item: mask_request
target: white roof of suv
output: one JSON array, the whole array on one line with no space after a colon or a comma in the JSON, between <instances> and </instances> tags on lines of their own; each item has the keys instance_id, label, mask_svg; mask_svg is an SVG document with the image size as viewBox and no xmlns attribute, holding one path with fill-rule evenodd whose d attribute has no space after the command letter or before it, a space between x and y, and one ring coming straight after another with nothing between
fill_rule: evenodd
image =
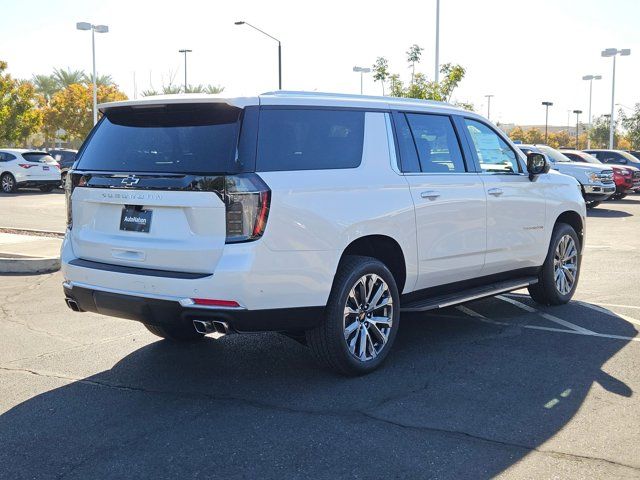
<instances>
[{"instance_id":1,"label":"white roof of suv","mask_svg":"<svg viewBox=\"0 0 640 480\"><path fill-rule=\"evenodd\" d=\"M432 111L436 109L450 113L457 113L464 112L468 114L472 113L445 102L405 98L332 93L294 91L277 91L264 93L255 97L223 97L219 95L205 94L182 94L151 96L140 99L106 103L98 105L102 112L110 108L128 106L141 106L193 103L224 103L241 108L250 105L290 105L323 106L375 109L397 109L426 110Z\"/></svg>"}]
</instances>

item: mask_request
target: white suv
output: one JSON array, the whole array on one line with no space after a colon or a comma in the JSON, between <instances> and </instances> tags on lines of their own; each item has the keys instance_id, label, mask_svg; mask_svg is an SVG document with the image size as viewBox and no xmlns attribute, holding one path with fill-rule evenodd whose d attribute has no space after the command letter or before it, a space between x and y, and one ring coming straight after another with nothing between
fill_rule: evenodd
<instances>
[{"instance_id":1,"label":"white suv","mask_svg":"<svg viewBox=\"0 0 640 480\"><path fill-rule=\"evenodd\" d=\"M0 149L0 189L5 193L15 193L19 187L37 187L44 192L51 192L55 187L60 185L61 179L61 172L57 162L45 152L22 149Z\"/></svg>"},{"instance_id":2,"label":"white suv","mask_svg":"<svg viewBox=\"0 0 640 480\"><path fill-rule=\"evenodd\" d=\"M140 321L154 334L176 341L197 339L208 333L279 331L305 342L320 361L342 374L354 375L372 371L387 357L399 327L401 311L424 311L526 287L535 300L549 305L567 303L576 289L584 240L586 211L579 184L571 177L550 171L545 156L533 153L526 157L482 116L442 103L393 98L278 91L251 98L223 98L201 95L166 96L100 105L104 115L79 152L75 166L67 177L68 227L62 250L65 295L69 308Z\"/></svg>"}]
</instances>

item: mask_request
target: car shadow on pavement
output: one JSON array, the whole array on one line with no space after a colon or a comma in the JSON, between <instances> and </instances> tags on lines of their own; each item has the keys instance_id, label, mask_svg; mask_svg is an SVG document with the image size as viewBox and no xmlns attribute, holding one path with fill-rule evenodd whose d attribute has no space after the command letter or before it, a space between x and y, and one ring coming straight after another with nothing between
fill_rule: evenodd
<instances>
[{"instance_id":1,"label":"car shadow on pavement","mask_svg":"<svg viewBox=\"0 0 640 480\"><path fill-rule=\"evenodd\" d=\"M630 387L602 371L602 366L628 342L524 329L517 325L489 325L449 310L437 315L404 315L393 353L381 370L360 378L342 378L318 368L304 346L277 334L235 335L184 345L159 340L131 353L108 370L53 389L21 403L0 416L0 461L4 478L356 478L490 478L510 467L554 437L575 415L595 382L616 395L630 397ZM606 320L618 334L633 337L637 331L622 319L608 316ZM487 305L498 318L510 316L506 303L491 299ZM91 348L81 356L92 362ZM557 453L549 453L548 461L556 461Z\"/></svg>"},{"instance_id":2,"label":"car shadow on pavement","mask_svg":"<svg viewBox=\"0 0 640 480\"><path fill-rule=\"evenodd\" d=\"M0 192L0 198L7 197L35 196L39 196L50 195L55 194L64 195L64 189L60 188L56 188L49 192L43 192L37 189L21 189L16 192L12 193L8 193Z\"/></svg>"},{"instance_id":3,"label":"car shadow on pavement","mask_svg":"<svg viewBox=\"0 0 640 480\"><path fill-rule=\"evenodd\" d=\"M616 210L610 210L605 207L607 206L601 206L587 211L587 217L608 218L619 218L630 217L634 215L626 211Z\"/></svg>"}]
</instances>

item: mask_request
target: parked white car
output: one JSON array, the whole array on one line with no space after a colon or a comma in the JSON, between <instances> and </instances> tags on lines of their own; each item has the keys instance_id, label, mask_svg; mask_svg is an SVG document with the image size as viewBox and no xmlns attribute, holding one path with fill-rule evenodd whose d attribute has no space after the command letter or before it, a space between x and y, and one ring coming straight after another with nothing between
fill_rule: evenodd
<instances>
[{"instance_id":1,"label":"parked white car","mask_svg":"<svg viewBox=\"0 0 640 480\"><path fill-rule=\"evenodd\" d=\"M23 187L37 187L44 192L51 192L55 187L60 185L61 175L57 162L45 152L22 149L0 149L0 187L4 193L12 193Z\"/></svg>"},{"instance_id":2,"label":"parked white car","mask_svg":"<svg viewBox=\"0 0 640 480\"><path fill-rule=\"evenodd\" d=\"M351 375L372 371L387 357L399 327L401 311L425 311L526 287L537 303L566 304L577 288L587 211L577 181L553 171L542 154L523 155L501 132L479 115L442 103L397 98L277 91L248 99L189 94L101 104L102 118L79 153L67 184L68 227L61 253L66 301L70 308L141 321L154 334L176 341L194 340L213 332L279 331L303 341L320 361L340 373Z\"/></svg>"},{"instance_id":3,"label":"parked white car","mask_svg":"<svg viewBox=\"0 0 640 480\"><path fill-rule=\"evenodd\" d=\"M521 144L517 145L525 154L533 151L545 154L551 164L551 168L567 175L574 176L581 186L582 193L588 209L597 207L601 202L606 200L613 196L616 192L613 168L607 165L598 165L583 163L576 163L566 156L560 151L554 149L546 145L530 145Z\"/></svg>"}]
</instances>

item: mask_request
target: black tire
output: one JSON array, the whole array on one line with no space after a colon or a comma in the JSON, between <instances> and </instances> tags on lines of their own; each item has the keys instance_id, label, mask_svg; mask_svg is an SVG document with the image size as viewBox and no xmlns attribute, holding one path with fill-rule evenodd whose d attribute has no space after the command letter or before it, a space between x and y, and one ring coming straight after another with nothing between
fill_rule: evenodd
<instances>
[{"instance_id":1,"label":"black tire","mask_svg":"<svg viewBox=\"0 0 640 480\"><path fill-rule=\"evenodd\" d=\"M595 208L600 205L601 202L599 201L589 201L587 202L586 203L586 207L587 209L591 209Z\"/></svg>"},{"instance_id":2,"label":"black tire","mask_svg":"<svg viewBox=\"0 0 640 480\"><path fill-rule=\"evenodd\" d=\"M628 193L624 192L626 193L622 193L618 196L618 200L619 198L620 200L625 198L626 196L627 198Z\"/></svg>"},{"instance_id":3,"label":"black tire","mask_svg":"<svg viewBox=\"0 0 640 480\"><path fill-rule=\"evenodd\" d=\"M63 188L65 187L67 172L62 172L61 175L61 188Z\"/></svg>"},{"instance_id":4,"label":"black tire","mask_svg":"<svg viewBox=\"0 0 640 480\"><path fill-rule=\"evenodd\" d=\"M149 331L155 335L171 341L180 342L187 342L196 341L201 339L205 336L197 332L191 324L167 325L159 326L157 325L143 324Z\"/></svg>"},{"instance_id":5,"label":"black tire","mask_svg":"<svg viewBox=\"0 0 640 480\"><path fill-rule=\"evenodd\" d=\"M39 190L44 193L48 193L52 191L55 187L55 185L44 185L39 187Z\"/></svg>"},{"instance_id":6,"label":"black tire","mask_svg":"<svg viewBox=\"0 0 640 480\"><path fill-rule=\"evenodd\" d=\"M579 238L576 232L569 224L559 223L555 225L551 238L548 253L539 275L538 283L529 287L528 290L531 297L535 302L544 305L559 305L568 303L571 299L575 291L578 284L581 266L581 246ZM560 291L556 285L554 263L556 251L561 240L567 235L572 238L576 249L576 268L575 279L569 291L564 293Z\"/></svg>"},{"instance_id":7,"label":"black tire","mask_svg":"<svg viewBox=\"0 0 640 480\"><path fill-rule=\"evenodd\" d=\"M0 189L5 193L15 193L17 190L17 185L14 176L10 173L4 173L0 178Z\"/></svg>"},{"instance_id":8,"label":"black tire","mask_svg":"<svg viewBox=\"0 0 640 480\"><path fill-rule=\"evenodd\" d=\"M395 279L387 267L377 259L363 256L347 256L340 262L325 311L323 322L317 327L306 332L307 343L316 359L326 367L342 375L355 376L371 372L380 366L386 358L393 344L399 325L399 296ZM351 325L359 324L358 329L351 332L356 334L351 337L355 351L356 345L361 345L361 338L365 340L365 356L370 352L367 340L371 339L371 348L375 350L374 339L381 349L371 359L361 360L351 353L345 337L345 310L348 301L359 300L354 297L348 298L351 291L361 279L369 275L375 275L386 284L386 288L373 277L374 283L370 292L377 291L376 285L383 288L383 299L388 303L374 310L382 314L373 317L364 310L357 310L361 313L353 314ZM373 323L369 318L384 318L386 315L391 321L389 327L378 328L382 323ZM386 342L374 338L378 331L386 335ZM367 330L356 340L362 330ZM358 297L362 295L360 289ZM388 304L389 298L392 304Z\"/></svg>"}]
</instances>

